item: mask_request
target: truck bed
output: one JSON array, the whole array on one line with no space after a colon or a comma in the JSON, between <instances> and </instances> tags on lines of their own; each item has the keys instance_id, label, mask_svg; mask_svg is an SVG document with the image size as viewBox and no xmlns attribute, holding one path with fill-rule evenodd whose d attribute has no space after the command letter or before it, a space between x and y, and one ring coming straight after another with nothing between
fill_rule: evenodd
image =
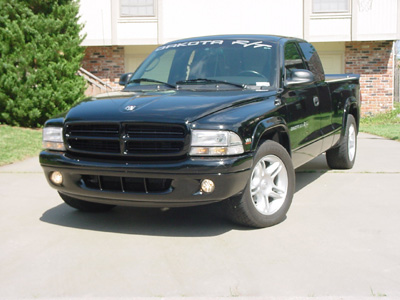
<instances>
[{"instance_id":1,"label":"truck bed","mask_svg":"<svg viewBox=\"0 0 400 300\"><path fill-rule=\"evenodd\" d=\"M357 74L325 74L325 81L328 82L332 82L345 80L352 79L357 79L361 76Z\"/></svg>"}]
</instances>

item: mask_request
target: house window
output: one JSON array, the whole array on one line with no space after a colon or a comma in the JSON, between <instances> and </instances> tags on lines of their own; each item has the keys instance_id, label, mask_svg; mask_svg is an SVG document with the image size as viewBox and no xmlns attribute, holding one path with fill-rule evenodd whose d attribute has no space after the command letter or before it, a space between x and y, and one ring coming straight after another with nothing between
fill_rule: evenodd
<instances>
[{"instance_id":1,"label":"house window","mask_svg":"<svg viewBox=\"0 0 400 300\"><path fill-rule=\"evenodd\" d=\"M313 13L338 13L349 12L350 9L349 4L349 0L313 0L312 3L313 4L312 9Z\"/></svg>"},{"instance_id":2,"label":"house window","mask_svg":"<svg viewBox=\"0 0 400 300\"><path fill-rule=\"evenodd\" d=\"M120 16L123 17L150 17L155 16L155 0L120 0Z\"/></svg>"}]
</instances>

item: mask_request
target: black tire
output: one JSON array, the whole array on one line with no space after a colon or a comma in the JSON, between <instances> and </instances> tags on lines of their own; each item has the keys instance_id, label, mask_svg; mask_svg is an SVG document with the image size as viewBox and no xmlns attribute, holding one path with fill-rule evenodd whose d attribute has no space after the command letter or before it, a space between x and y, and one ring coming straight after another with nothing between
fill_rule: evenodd
<instances>
[{"instance_id":1,"label":"black tire","mask_svg":"<svg viewBox=\"0 0 400 300\"><path fill-rule=\"evenodd\" d=\"M286 214L291 204L295 187L295 174L291 158L286 149L276 142L270 140L263 143L258 149L254 158L254 162L249 180L243 194L239 197L226 200L226 210L229 218L236 223L247 226L261 228L272 226L277 224L286 219Z\"/></svg>"},{"instance_id":2,"label":"black tire","mask_svg":"<svg viewBox=\"0 0 400 300\"><path fill-rule=\"evenodd\" d=\"M66 204L78 210L86 212L103 212L108 211L114 208L115 206L116 205L111 205L98 203L90 202L74 198L61 193L59 193L60 196Z\"/></svg>"},{"instance_id":3,"label":"black tire","mask_svg":"<svg viewBox=\"0 0 400 300\"><path fill-rule=\"evenodd\" d=\"M326 154L326 158L328 165L331 169L351 169L355 162L357 150L357 127L356 122L353 115L348 115L346 124L345 133L338 146L327 151Z\"/></svg>"}]
</instances>

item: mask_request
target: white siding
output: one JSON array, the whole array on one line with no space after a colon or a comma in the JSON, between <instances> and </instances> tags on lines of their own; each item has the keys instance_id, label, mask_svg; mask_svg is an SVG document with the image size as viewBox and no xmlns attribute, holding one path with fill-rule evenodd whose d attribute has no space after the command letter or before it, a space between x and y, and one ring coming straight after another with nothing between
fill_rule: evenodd
<instances>
[{"instance_id":1,"label":"white siding","mask_svg":"<svg viewBox=\"0 0 400 300\"><path fill-rule=\"evenodd\" d=\"M309 23L309 30L307 39L314 42L321 41L351 41L351 18L318 18L316 19L311 19Z\"/></svg>"},{"instance_id":2,"label":"white siding","mask_svg":"<svg viewBox=\"0 0 400 300\"><path fill-rule=\"evenodd\" d=\"M119 0L80 0L80 6L81 22L85 24L83 32L87 35L83 45L87 46L116 45L155 45L181 38L205 35L228 34L272 34L304 38L312 42L379 40L393 40L400 39L400 0L349 0L348 11L324 13L313 13L312 8L313 0L212 0L154 0L154 15L145 17L120 17L120 11Z\"/></svg>"},{"instance_id":3,"label":"white siding","mask_svg":"<svg viewBox=\"0 0 400 300\"><path fill-rule=\"evenodd\" d=\"M268 34L285 35L299 37L303 37L302 19L303 11L302 1L298 0L282 0L278 1L268 0L250 0L246 1L232 0L205 0L199 1L177 0L159 0L159 29L160 43L164 43L178 38L207 35L224 34Z\"/></svg>"},{"instance_id":4,"label":"white siding","mask_svg":"<svg viewBox=\"0 0 400 300\"><path fill-rule=\"evenodd\" d=\"M83 31L87 35L83 43L84 46L128 45L158 44L158 28L157 17L139 17L135 18L131 17L120 17L120 11L119 0L80 0L80 7L81 23L85 24Z\"/></svg>"},{"instance_id":5,"label":"white siding","mask_svg":"<svg viewBox=\"0 0 400 300\"><path fill-rule=\"evenodd\" d=\"M349 12L312 13L312 6L313 0L304 0L304 33L306 39L312 42L321 41L359 41L382 40L393 40L400 39L400 26L399 22L400 16L400 0L350 0Z\"/></svg>"},{"instance_id":6,"label":"white siding","mask_svg":"<svg viewBox=\"0 0 400 300\"><path fill-rule=\"evenodd\" d=\"M399 38L398 34L399 20L399 1L395 0L356 0L355 3L353 17L353 40L357 41L380 40L394 40Z\"/></svg>"},{"instance_id":7,"label":"white siding","mask_svg":"<svg viewBox=\"0 0 400 300\"><path fill-rule=\"evenodd\" d=\"M157 44L158 39L157 34L157 23L153 22L148 22L144 23L138 22L117 22L117 34L118 32L117 41L118 45L153 45Z\"/></svg>"},{"instance_id":8,"label":"white siding","mask_svg":"<svg viewBox=\"0 0 400 300\"><path fill-rule=\"evenodd\" d=\"M110 0L98 0L95 2L87 0L81 0L80 3L80 22L85 25L82 34L86 34L86 37L83 43L84 46L112 45L112 33L111 10L111 4Z\"/></svg>"}]
</instances>

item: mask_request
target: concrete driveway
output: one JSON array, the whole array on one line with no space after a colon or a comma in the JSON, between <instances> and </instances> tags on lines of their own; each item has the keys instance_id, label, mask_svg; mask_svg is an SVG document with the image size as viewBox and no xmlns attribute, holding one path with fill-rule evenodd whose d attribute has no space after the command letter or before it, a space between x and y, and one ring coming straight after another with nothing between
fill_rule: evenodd
<instances>
[{"instance_id":1,"label":"concrete driveway","mask_svg":"<svg viewBox=\"0 0 400 300\"><path fill-rule=\"evenodd\" d=\"M56 192L48 186L36 158L0 168L0 298L52 299L61 297L86 299L93 298L110 299L144 297L176 298L191 297L221 298L232 297L259 297L263 299L333 299L383 297L387 299L400 298L400 143L360 133L358 153L355 167L349 171L335 171L329 170L322 155L297 171L297 190L286 220L277 226L260 230L253 230L234 225L222 218L213 206L165 211L119 207L109 213L87 214L76 211L63 204Z\"/></svg>"}]
</instances>

